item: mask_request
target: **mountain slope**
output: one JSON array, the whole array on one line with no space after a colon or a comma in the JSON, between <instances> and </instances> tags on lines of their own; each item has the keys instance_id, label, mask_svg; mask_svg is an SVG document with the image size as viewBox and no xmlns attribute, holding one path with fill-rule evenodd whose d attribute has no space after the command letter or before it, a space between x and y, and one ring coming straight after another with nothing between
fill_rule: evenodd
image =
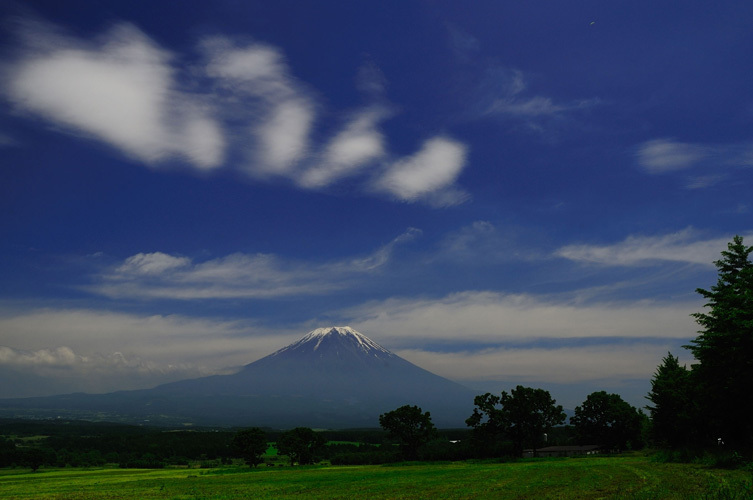
<instances>
[{"instance_id":1,"label":"mountain slope","mask_svg":"<svg viewBox=\"0 0 753 500\"><path fill-rule=\"evenodd\" d=\"M17 407L77 409L84 411L113 413L122 418L182 421L208 425L253 425L283 427L302 425L314 427L376 427L380 414L406 404L417 405L430 412L436 425L443 427L464 427L464 420L472 413L474 393L465 387L427 371L397 356L362 334L348 327L328 327L312 331L298 341L246 366L236 374L180 381L141 391L125 391L101 395L71 395L0 402L0 407L9 407L8 402L15 401Z\"/></svg>"}]
</instances>

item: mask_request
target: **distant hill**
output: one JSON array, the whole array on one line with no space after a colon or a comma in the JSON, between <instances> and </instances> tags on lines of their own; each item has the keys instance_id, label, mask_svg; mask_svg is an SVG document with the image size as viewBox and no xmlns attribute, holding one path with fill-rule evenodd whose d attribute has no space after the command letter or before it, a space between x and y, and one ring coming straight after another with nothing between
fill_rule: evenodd
<instances>
[{"instance_id":1,"label":"distant hill","mask_svg":"<svg viewBox=\"0 0 753 500\"><path fill-rule=\"evenodd\" d=\"M380 414L406 404L417 405L430 413L437 427L465 427L464 421L473 411L474 391L423 369L401 358L350 327L329 327L313 330L298 341L246 366L236 374L213 376L170 383L146 390L124 391L98 395L80 394L0 400L0 416L78 418L173 425L181 423L200 425L291 427L302 426L322 428L377 427Z\"/></svg>"}]
</instances>

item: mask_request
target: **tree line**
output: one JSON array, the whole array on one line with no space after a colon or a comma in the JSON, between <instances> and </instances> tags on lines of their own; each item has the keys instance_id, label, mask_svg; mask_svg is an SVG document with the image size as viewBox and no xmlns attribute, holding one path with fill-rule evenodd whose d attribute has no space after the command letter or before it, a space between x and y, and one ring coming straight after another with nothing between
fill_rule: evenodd
<instances>
[{"instance_id":1,"label":"tree line","mask_svg":"<svg viewBox=\"0 0 753 500\"><path fill-rule=\"evenodd\" d=\"M645 416L616 395L600 392L590 395L582 406L577 407L571 422L575 425L564 425L565 414L546 391L519 386L510 392L497 396L486 394L475 397L476 408L467 420L468 429L437 430L433 424L429 413L416 406L407 405L381 415L379 419L382 430L371 429L332 431L316 431L305 426L283 431L255 427L236 430L169 430L113 424L105 425L86 422L0 421L0 467L22 466L36 469L42 466L65 467L88 467L116 465L122 468L161 468L167 466L187 466L214 467L241 459L252 468L270 462L269 452L273 449L278 458L274 462L280 464L283 457L289 465L306 465L326 460L335 465L378 464L410 460L461 460L475 458L519 456L524 447L540 447L546 432L548 444L573 444L584 441L609 443L610 449L616 450L642 447L641 437Z\"/></svg>"}]
</instances>

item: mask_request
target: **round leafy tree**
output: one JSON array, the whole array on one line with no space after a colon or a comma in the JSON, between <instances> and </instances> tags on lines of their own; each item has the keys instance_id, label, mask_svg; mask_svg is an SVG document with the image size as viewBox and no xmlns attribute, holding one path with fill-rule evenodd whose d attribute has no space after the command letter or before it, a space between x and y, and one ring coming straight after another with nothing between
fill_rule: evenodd
<instances>
[{"instance_id":1,"label":"round leafy tree","mask_svg":"<svg viewBox=\"0 0 753 500\"><path fill-rule=\"evenodd\" d=\"M249 466L254 467L263 462L262 456L264 455L268 447L266 432L256 427L239 431L233 438L232 445L235 450L245 461Z\"/></svg>"},{"instance_id":2,"label":"round leafy tree","mask_svg":"<svg viewBox=\"0 0 753 500\"><path fill-rule=\"evenodd\" d=\"M422 412L422 409L417 406L406 405L381 415L380 414L379 421L381 426L393 437L399 441L402 454L405 459L410 460L415 460L418 455L418 451L421 446L427 443L435 436L437 432L431 420L430 412Z\"/></svg>"}]
</instances>

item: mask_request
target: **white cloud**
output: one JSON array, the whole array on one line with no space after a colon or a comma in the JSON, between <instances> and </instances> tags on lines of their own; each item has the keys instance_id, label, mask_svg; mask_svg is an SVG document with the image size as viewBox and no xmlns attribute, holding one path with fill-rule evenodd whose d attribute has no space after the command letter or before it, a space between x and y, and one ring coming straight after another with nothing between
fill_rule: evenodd
<instances>
[{"instance_id":1,"label":"white cloud","mask_svg":"<svg viewBox=\"0 0 753 500\"><path fill-rule=\"evenodd\" d=\"M189 373L195 376L224 372L228 371L222 368L208 369L187 363L154 362L135 355L126 355L117 351L105 354L98 353L88 354L78 354L69 347L46 348L35 350L20 350L0 345L0 367L4 368L25 369L31 369L36 375L59 376L67 374L71 376L88 376L107 377L111 379L132 375L165 375L176 373L181 376L185 376Z\"/></svg>"},{"instance_id":2,"label":"white cloud","mask_svg":"<svg viewBox=\"0 0 753 500\"><path fill-rule=\"evenodd\" d=\"M452 186L466 164L467 147L461 143L445 137L436 137L426 141L418 152L411 156L399 160L393 163L375 184L378 189L391 193L399 199L406 201L415 201L447 193L450 195L441 199L439 203L452 204L453 200L457 202L462 193L451 190Z\"/></svg>"},{"instance_id":3,"label":"white cloud","mask_svg":"<svg viewBox=\"0 0 753 500\"><path fill-rule=\"evenodd\" d=\"M655 139L643 143L638 147L636 155L639 163L644 169L650 173L655 174L684 169L691 167L697 164L708 156L709 152L706 148L692 144L678 142L671 139Z\"/></svg>"},{"instance_id":4,"label":"white cloud","mask_svg":"<svg viewBox=\"0 0 753 500\"><path fill-rule=\"evenodd\" d=\"M203 41L203 47L207 57L206 72L231 93L231 104L237 106L240 102L244 111L250 115L244 118L254 124L251 129L256 139L256 145L248 150L250 158L245 170L253 175L279 175L294 176L296 164L306 157L308 150L309 137L315 117L315 104L302 87L291 75L283 54L277 49L268 45L258 43L238 46L228 39L217 37ZM242 95L254 99L258 105L243 100Z\"/></svg>"},{"instance_id":5,"label":"white cloud","mask_svg":"<svg viewBox=\"0 0 753 500\"><path fill-rule=\"evenodd\" d=\"M713 262L719 259L721 251L725 250L732 236L728 237L701 240L695 230L688 229L678 232L660 236L630 236L622 242L611 245L569 245L556 250L555 255L571 260L586 263L616 266L627 266L648 265L661 261L679 262L709 266L713 266Z\"/></svg>"},{"instance_id":6,"label":"white cloud","mask_svg":"<svg viewBox=\"0 0 753 500\"><path fill-rule=\"evenodd\" d=\"M618 338L655 338L682 339L692 337L696 329L690 314L698 310L699 303L664 303L652 301L619 302L586 304L553 300L527 295L512 295L486 291L466 291L435 299L402 299L396 298L368 303L341 313L360 332L372 332L375 337L385 340L383 345L407 348L432 342L506 344L545 339Z\"/></svg>"},{"instance_id":7,"label":"white cloud","mask_svg":"<svg viewBox=\"0 0 753 500\"><path fill-rule=\"evenodd\" d=\"M257 129L261 144L261 164L275 173L280 173L288 171L299 161L303 158L307 151L309 135L313 119L313 113L310 105L304 100L289 99L276 105L267 121L260 124Z\"/></svg>"},{"instance_id":8,"label":"white cloud","mask_svg":"<svg viewBox=\"0 0 753 500\"><path fill-rule=\"evenodd\" d=\"M699 144L679 142L673 139L661 138L647 141L638 145L635 153L637 164L647 172L654 175L692 169L696 172L700 170L713 172L700 175L695 174L686 179L685 185L686 189L701 189L710 187L731 179L730 170L737 168L753 166L753 146L749 143L707 144Z\"/></svg>"},{"instance_id":9,"label":"white cloud","mask_svg":"<svg viewBox=\"0 0 753 500\"><path fill-rule=\"evenodd\" d=\"M132 24L120 23L96 40L87 41L69 36L49 24L27 22L17 31L24 43L13 59L2 65L3 93L18 112L42 118L58 127L99 140L148 165L157 166L174 159L183 160L199 172L222 167L227 158L244 158L228 166L241 171L255 180L288 179L301 189L320 189L349 176L362 175L383 167L376 162L387 155L387 140L377 125L391 113L385 105L367 107L358 112L326 142L314 141L319 104L315 94L293 75L281 49L260 42L239 43L226 37L205 38L200 44L201 60L191 62L160 47ZM465 146L449 139L437 138L428 141L417 155L392 165L379 189L364 180L366 191L392 194L401 200L422 201L439 207L463 202L468 195L452 185L465 163ZM378 103L386 81L374 64L363 66L357 84Z\"/></svg>"},{"instance_id":10,"label":"white cloud","mask_svg":"<svg viewBox=\"0 0 753 500\"><path fill-rule=\"evenodd\" d=\"M518 383L552 382L570 384L609 379L650 379L658 364L657 357L676 347L671 343L662 344L637 342L629 345L601 345L577 347L527 348L489 348L478 351L438 352L410 349L395 351L398 355L428 370L456 381L467 382L483 380L501 380Z\"/></svg>"},{"instance_id":11,"label":"white cloud","mask_svg":"<svg viewBox=\"0 0 753 500\"><path fill-rule=\"evenodd\" d=\"M4 346L0 346L0 365L16 365L25 366L29 365L36 366L69 366L80 360L70 348L66 347L60 347L53 349L42 349L35 351L19 351Z\"/></svg>"},{"instance_id":12,"label":"white cloud","mask_svg":"<svg viewBox=\"0 0 753 500\"><path fill-rule=\"evenodd\" d=\"M47 365L54 366L86 364L90 358L100 364L112 361L112 357L124 356L129 359L148 360L156 366L183 364L214 370L249 362L275 350L276 342L267 340L269 332L248 321L221 320L210 318L194 318L178 315L141 315L102 310L45 308L22 311L0 309L0 329L3 333L3 344L18 352L3 351L2 363ZM62 344L66 347L50 348Z\"/></svg>"},{"instance_id":13,"label":"white cloud","mask_svg":"<svg viewBox=\"0 0 753 500\"><path fill-rule=\"evenodd\" d=\"M378 123L387 116L386 110L378 108L373 108L361 112L355 115L335 137L325 146L318 164L308 169L302 176L299 181L302 186L315 188L326 186L340 179L357 173L370 163L381 157L385 154L384 136L377 128Z\"/></svg>"},{"instance_id":14,"label":"white cloud","mask_svg":"<svg viewBox=\"0 0 753 500\"><path fill-rule=\"evenodd\" d=\"M182 157L197 169L204 170L219 166L223 160L224 140L220 126L207 112L200 99L177 89L170 54L156 46L138 29L127 23L115 26L98 44L88 44L66 36L51 34L39 26L25 36L35 38L33 47L27 47L23 57L10 66L6 80L5 93L18 110L37 115L70 129L99 138L135 158L152 165L173 157Z\"/></svg>"},{"instance_id":15,"label":"white cloud","mask_svg":"<svg viewBox=\"0 0 753 500\"><path fill-rule=\"evenodd\" d=\"M235 46L228 38L217 37L204 40L202 44L209 58L206 70L209 76L223 80L233 82L234 86L240 86L241 91L256 95L287 96L295 93L289 82L290 78L283 54L275 48L269 45L257 43L240 48Z\"/></svg>"},{"instance_id":16,"label":"white cloud","mask_svg":"<svg viewBox=\"0 0 753 500\"><path fill-rule=\"evenodd\" d=\"M268 254L234 254L215 259L197 263L186 257L178 257L160 252L137 254L128 258L120 265L101 276L97 276L97 283L85 288L91 292L115 298L127 297L138 298L162 298L188 300L194 299L261 298L301 295L320 295L351 286L354 279L362 279L387 264L396 246L412 240L419 235L421 231L410 227L406 232L368 255L314 264L306 262L291 260Z\"/></svg>"},{"instance_id":17,"label":"white cloud","mask_svg":"<svg viewBox=\"0 0 753 500\"><path fill-rule=\"evenodd\" d=\"M0 397L18 397L82 391L101 392L152 387L161 383L213 374L229 373L233 367L241 366L267 355L300 336L299 332L277 329L273 332L248 321L237 321L207 318L194 318L178 315L142 315L103 310L46 308L19 311L17 307L0 305L0 329L4 346L0 346L0 373L17 381L12 388L0 386Z\"/></svg>"},{"instance_id":18,"label":"white cloud","mask_svg":"<svg viewBox=\"0 0 753 500\"><path fill-rule=\"evenodd\" d=\"M13 380L12 385L0 386L0 397L30 397L77 392L100 393L124 390L146 388L173 381L227 372L223 370L208 370L189 364L161 364L116 352L105 355L101 354L85 355L78 354L68 347L27 351L0 346L0 375Z\"/></svg>"},{"instance_id":19,"label":"white cloud","mask_svg":"<svg viewBox=\"0 0 753 500\"><path fill-rule=\"evenodd\" d=\"M170 270L187 266L191 263L191 260L185 257L175 257L161 252L147 253L140 253L126 259L125 262L115 271L119 274L152 275L158 275Z\"/></svg>"}]
</instances>

